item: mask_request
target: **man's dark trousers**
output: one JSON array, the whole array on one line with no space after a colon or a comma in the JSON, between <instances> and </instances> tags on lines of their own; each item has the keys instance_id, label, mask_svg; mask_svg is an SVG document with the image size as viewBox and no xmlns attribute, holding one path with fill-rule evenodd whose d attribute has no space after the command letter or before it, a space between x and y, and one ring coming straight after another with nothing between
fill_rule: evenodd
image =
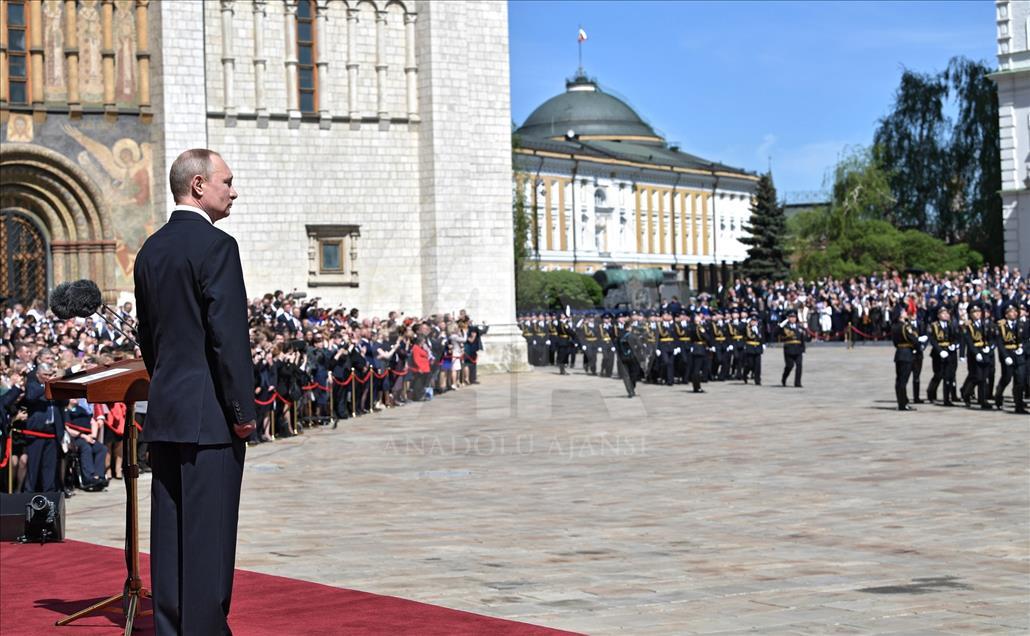
<instances>
[{"instance_id":1,"label":"man's dark trousers","mask_svg":"<svg viewBox=\"0 0 1030 636\"><path fill-rule=\"evenodd\" d=\"M235 439L231 444L205 445L169 442L153 442L149 445L153 479L151 525L151 544L165 546L163 550L151 552L151 572L156 633L181 634L231 634L225 619L230 607L235 558L240 487L242 479L246 446L243 440ZM182 541L180 545L177 529L182 525ZM208 615L198 612L202 608L212 613ZM211 627L220 626L219 631L212 632Z\"/></svg>"}]
</instances>

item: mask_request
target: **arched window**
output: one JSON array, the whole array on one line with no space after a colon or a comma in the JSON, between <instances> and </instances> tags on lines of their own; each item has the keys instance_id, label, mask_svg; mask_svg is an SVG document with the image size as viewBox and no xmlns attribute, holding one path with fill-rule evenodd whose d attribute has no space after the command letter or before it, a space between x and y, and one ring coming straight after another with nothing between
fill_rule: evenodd
<instances>
[{"instance_id":1,"label":"arched window","mask_svg":"<svg viewBox=\"0 0 1030 636\"><path fill-rule=\"evenodd\" d=\"M599 207L601 208L606 207L607 200L606 193L604 188L597 188L594 193L595 201L595 207Z\"/></svg>"}]
</instances>

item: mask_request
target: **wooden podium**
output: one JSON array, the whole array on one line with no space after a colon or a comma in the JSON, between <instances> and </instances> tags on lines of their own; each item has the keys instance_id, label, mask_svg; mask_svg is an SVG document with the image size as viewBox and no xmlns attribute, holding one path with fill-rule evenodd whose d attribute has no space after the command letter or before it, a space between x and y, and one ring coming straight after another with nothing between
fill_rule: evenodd
<instances>
[{"instance_id":1,"label":"wooden podium","mask_svg":"<svg viewBox=\"0 0 1030 636\"><path fill-rule=\"evenodd\" d=\"M62 626L121 602L125 618L125 636L130 636L136 616L141 615L141 600L151 594L142 585L139 566L137 479L139 475L137 431L134 419L135 402L148 399L149 377L142 359L130 359L108 365L102 365L82 373L48 382L46 386L46 398L57 400L85 399L92 404L124 402L127 410L123 444L127 447L124 453L123 477L125 482L127 503L126 507L125 552L127 575L125 586L120 593L57 621L56 626Z\"/></svg>"}]
</instances>

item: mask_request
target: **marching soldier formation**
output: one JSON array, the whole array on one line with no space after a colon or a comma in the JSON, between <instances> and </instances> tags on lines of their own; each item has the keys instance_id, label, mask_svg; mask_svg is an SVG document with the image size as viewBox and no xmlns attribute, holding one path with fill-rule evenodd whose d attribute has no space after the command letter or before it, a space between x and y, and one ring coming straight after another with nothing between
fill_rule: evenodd
<instances>
[{"instance_id":1,"label":"marching soldier formation","mask_svg":"<svg viewBox=\"0 0 1030 636\"><path fill-rule=\"evenodd\" d=\"M521 316L519 325L527 344L529 363L535 366L557 365L560 375L567 375L569 366L575 366L575 352L583 353L583 370L588 374L608 378L617 376L623 380L629 397L634 397L636 384L641 381L663 385L690 384L694 393L704 393L703 383L736 380L761 385L762 356L766 348L766 340L757 315L741 311L704 313L684 310L676 306L657 312L627 311L573 318L561 313L540 313ZM795 386L800 386L800 364L807 335L796 323L795 315L793 328L785 322L784 343L801 342L800 351L791 350L787 363L797 368Z\"/></svg>"},{"instance_id":2,"label":"marching soldier formation","mask_svg":"<svg viewBox=\"0 0 1030 636\"><path fill-rule=\"evenodd\" d=\"M945 406L957 406L960 400L969 409L975 405L983 410L1002 410L1005 405L1005 391L1010 388L1015 413L1028 414L1025 399L1029 389L1027 369L1030 350L1030 302L1019 304L1011 301L1004 306L1002 319L995 321L985 317L985 308L979 303L968 304L966 320L959 322L952 318L951 310L945 305L938 307L934 321L925 326L905 308L900 308L898 320L892 327L892 339L895 349L895 388L898 410L912 411L908 398L907 389L909 377L913 379L913 403L920 403L919 376L925 349L929 348L933 374L927 389L927 401ZM957 384L957 373L960 363L965 363L966 375L960 388ZM1001 369L1000 377L996 377L996 367Z\"/></svg>"}]
</instances>

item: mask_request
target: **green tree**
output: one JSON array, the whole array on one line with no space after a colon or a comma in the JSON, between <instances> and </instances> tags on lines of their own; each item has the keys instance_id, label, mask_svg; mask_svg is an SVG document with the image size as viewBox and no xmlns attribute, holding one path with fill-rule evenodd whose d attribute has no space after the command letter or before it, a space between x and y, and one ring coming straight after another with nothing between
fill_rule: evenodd
<instances>
[{"instance_id":1,"label":"green tree","mask_svg":"<svg viewBox=\"0 0 1030 636\"><path fill-rule=\"evenodd\" d=\"M864 149L854 149L844 156L834 170L831 201L829 205L802 212L790 219L788 226L789 245L796 256L795 265L798 275L814 280L828 275L838 278L848 278L886 269L916 269L937 272L982 265L983 257L965 244L950 245L931 235L914 229L900 230L884 219L895 204L888 177L880 166L877 152Z\"/></svg>"},{"instance_id":2,"label":"green tree","mask_svg":"<svg viewBox=\"0 0 1030 636\"><path fill-rule=\"evenodd\" d=\"M927 231L950 243L964 241L981 250L994 262L1002 261L1001 187L998 106L995 86L988 76L992 69L986 64L955 56L944 71L932 75L904 71L891 110L879 123L873 139L897 202L884 218L898 225ZM954 121L945 114L953 109L956 114Z\"/></svg>"},{"instance_id":3,"label":"green tree","mask_svg":"<svg viewBox=\"0 0 1030 636\"><path fill-rule=\"evenodd\" d=\"M570 271L542 271L529 269L523 271L517 281L516 294L516 305L519 310L562 310L567 306L576 309L585 309L599 306L603 300L603 292L600 286L591 276Z\"/></svg>"},{"instance_id":4,"label":"green tree","mask_svg":"<svg viewBox=\"0 0 1030 636\"><path fill-rule=\"evenodd\" d=\"M748 246L748 256L743 265L744 272L751 277L781 280L787 277L789 270L785 249L786 223L783 208L778 204L776 190L770 173L766 173L760 177L752 206L747 235L739 240Z\"/></svg>"}]
</instances>

